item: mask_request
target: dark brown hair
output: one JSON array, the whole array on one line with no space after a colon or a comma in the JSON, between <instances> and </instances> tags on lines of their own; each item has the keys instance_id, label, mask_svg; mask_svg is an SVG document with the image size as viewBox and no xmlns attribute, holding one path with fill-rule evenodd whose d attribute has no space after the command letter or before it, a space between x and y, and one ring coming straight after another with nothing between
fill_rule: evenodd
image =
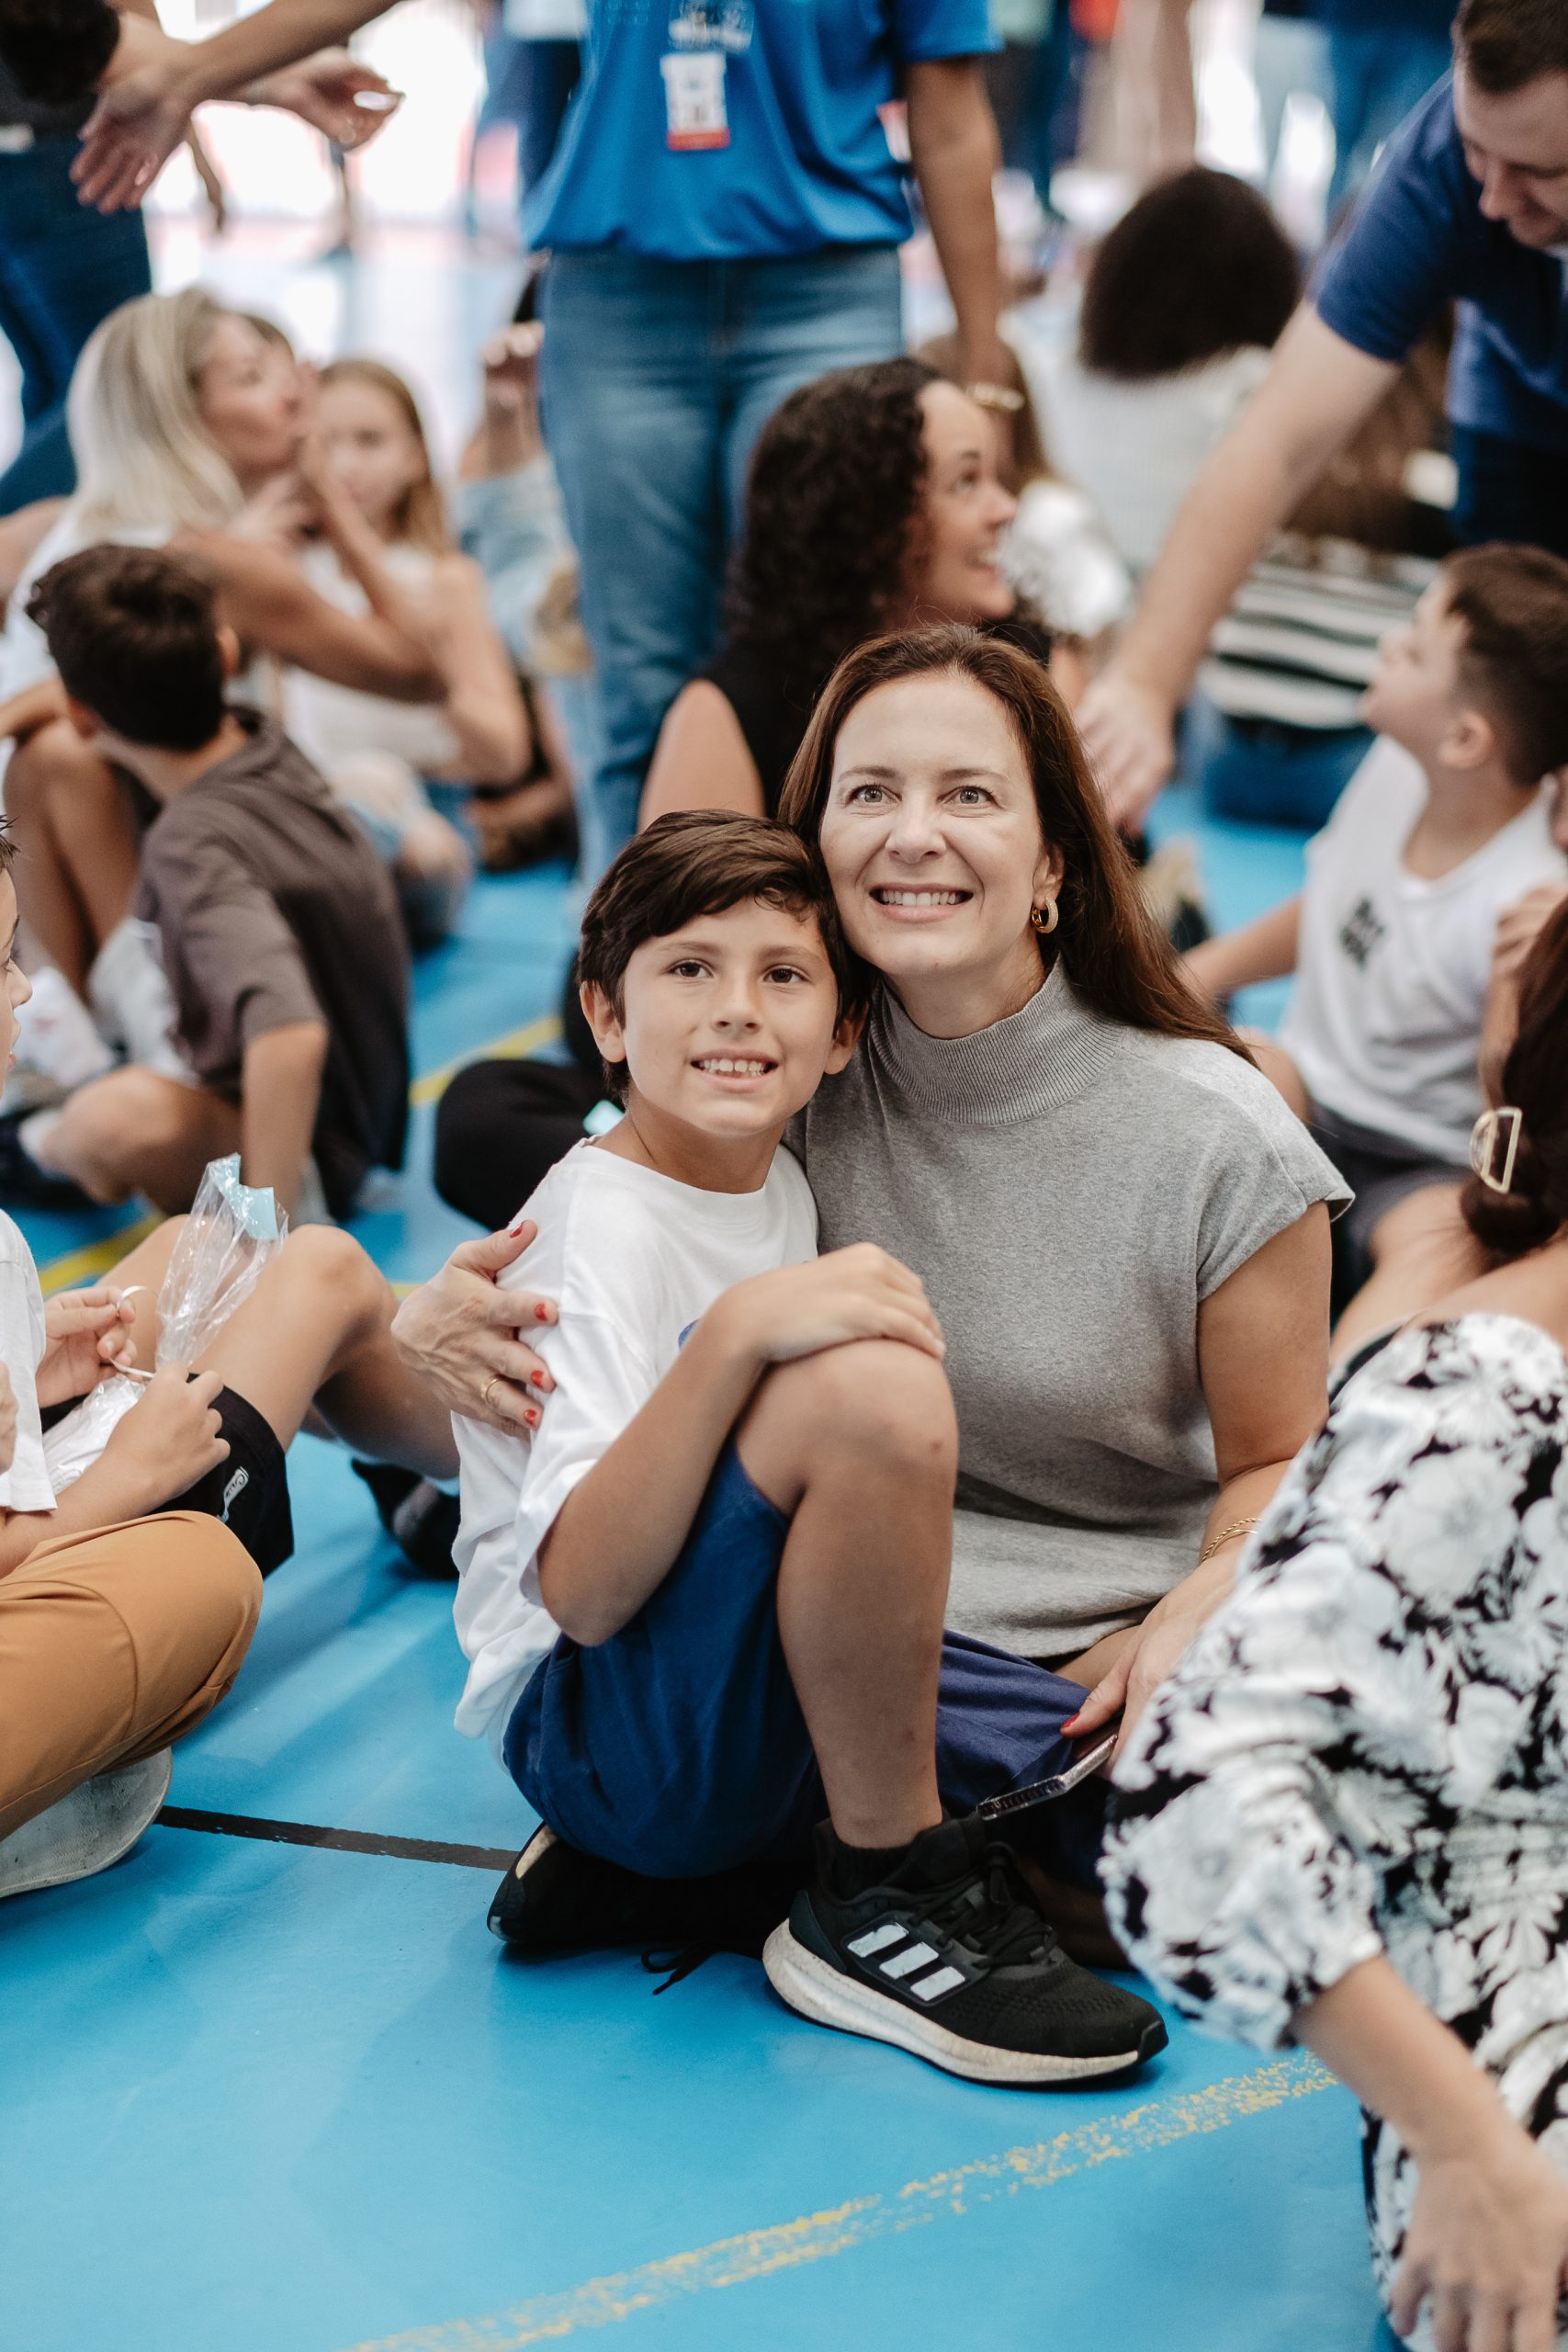
<instances>
[{"instance_id":1,"label":"dark brown hair","mask_svg":"<svg viewBox=\"0 0 1568 2352\"><path fill-rule=\"evenodd\" d=\"M1263 197L1232 175L1196 165L1152 186L1098 245L1088 269L1080 313L1078 344L1080 362L1089 371L1125 380L1143 380L1173 374L1247 346L1272 347L1297 305L1300 279L1293 250Z\"/></svg>"},{"instance_id":2,"label":"dark brown hair","mask_svg":"<svg viewBox=\"0 0 1568 2352\"><path fill-rule=\"evenodd\" d=\"M851 711L875 688L897 681L941 673L970 680L1001 704L1026 755L1043 840L1060 852L1065 864L1057 932L1041 942L1043 955L1055 954L1077 991L1095 1011L1127 1025L1155 1034L1220 1044L1250 1060L1235 1033L1202 1004L1182 974L1172 946L1144 904L1129 853L1109 820L1071 719L1043 663L1002 640L964 627L946 625L867 642L841 661L824 692L786 781L779 815L815 846L829 795L835 742Z\"/></svg>"},{"instance_id":3,"label":"dark brown hair","mask_svg":"<svg viewBox=\"0 0 1568 2352\"><path fill-rule=\"evenodd\" d=\"M794 391L774 411L759 435L748 475L743 531L727 586L726 625L728 637L761 652L769 664L800 686L806 706L846 650L882 627L908 584L927 492L922 395L939 374L915 358L902 357L831 371Z\"/></svg>"},{"instance_id":4,"label":"dark brown hair","mask_svg":"<svg viewBox=\"0 0 1568 2352\"><path fill-rule=\"evenodd\" d=\"M1497 543L1461 551L1447 559L1442 568L1449 613L1462 621L1466 635L1459 664L1461 686L1492 724L1510 773L1519 784L1532 784L1568 761L1568 561L1539 548Z\"/></svg>"},{"instance_id":5,"label":"dark brown hair","mask_svg":"<svg viewBox=\"0 0 1568 2352\"><path fill-rule=\"evenodd\" d=\"M696 809L672 812L659 819L621 851L596 887L583 915L577 970L580 986L596 985L621 1016L626 972L633 953L647 941L671 935L701 916L718 914L750 899L815 920L837 984L840 1015L858 1011L865 1000L867 978L844 940L832 892L817 853L783 824L734 811ZM615 1101L625 1101L627 1075L625 1064L604 1064L607 1089Z\"/></svg>"},{"instance_id":6,"label":"dark brown hair","mask_svg":"<svg viewBox=\"0 0 1568 2352\"><path fill-rule=\"evenodd\" d=\"M1527 958L1519 981L1517 1034L1499 1075L1498 1101L1522 1114L1510 1191L1501 1195L1472 1176L1461 1195L1461 1210L1472 1234L1500 1258L1514 1259L1547 1243L1568 1221L1568 922L1566 899L1547 922Z\"/></svg>"},{"instance_id":7,"label":"dark brown hair","mask_svg":"<svg viewBox=\"0 0 1568 2352\"><path fill-rule=\"evenodd\" d=\"M212 585L188 564L154 550L102 543L57 562L36 582L27 605L28 616L42 631L66 692L127 742L176 752L198 751L219 732L225 711L225 681Z\"/></svg>"},{"instance_id":8,"label":"dark brown hair","mask_svg":"<svg viewBox=\"0 0 1568 2352\"><path fill-rule=\"evenodd\" d=\"M1463 0L1454 24L1455 49L1468 74L1487 95L1506 96L1551 73L1568 73L1568 8L1563 0Z\"/></svg>"}]
</instances>

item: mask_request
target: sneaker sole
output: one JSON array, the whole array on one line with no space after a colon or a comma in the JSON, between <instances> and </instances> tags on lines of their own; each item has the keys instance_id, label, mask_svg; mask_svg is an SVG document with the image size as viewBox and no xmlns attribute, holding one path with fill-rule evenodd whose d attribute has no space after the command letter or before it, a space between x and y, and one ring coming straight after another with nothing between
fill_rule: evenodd
<instances>
[{"instance_id":1,"label":"sneaker sole","mask_svg":"<svg viewBox=\"0 0 1568 2352\"><path fill-rule=\"evenodd\" d=\"M820 2025L897 2046L948 2073L986 2085L1023 2086L1070 2083L1130 2072L1166 2045L1166 2030L1156 2018L1144 2030L1138 2048L1086 2058L1007 2051L967 2040L836 1970L796 1939L786 1921L773 1931L763 1951L763 1967L771 1984L788 2007Z\"/></svg>"},{"instance_id":2,"label":"sneaker sole","mask_svg":"<svg viewBox=\"0 0 1568 2352\"><path fill-rule=\"evenodd\" d=\"M139 1841L161 1810L172 1781L172 1756L168 1750L127 1770L140 1775L132 1803L123 1811L102 1796L95 1809L102 1820L91 1820L76 1836L69 1862L51 1856L44 1832L39 1832L39 1851L28 1853L30 1822L15 1833L9 1860L0 1846L0 1898L42 1891L98 1874L123 1858ZM80 1792L74 1791L60 1804L68 1804ZM34 1818L41 1824L48 1821L48 1814Z\"/></svg>"}]
</instances>

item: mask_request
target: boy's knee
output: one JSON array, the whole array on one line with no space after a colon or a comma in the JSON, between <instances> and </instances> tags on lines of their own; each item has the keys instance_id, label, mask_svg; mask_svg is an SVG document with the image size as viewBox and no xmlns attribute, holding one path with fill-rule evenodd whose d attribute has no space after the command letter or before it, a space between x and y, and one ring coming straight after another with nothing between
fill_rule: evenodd
<instances>
[{"instance_id":1,"label":"boy's knee","mask_svg":"<svg viewBox=\"0 0 1568 2352\"><path fill-rule=\"evenodd\" d=\"M356 1239L339 1227L312 1225L299 1228L289 1235L280 1262L299 1281L310 1283L314 1294L335 1302L343 1312L355 1315L379 1312L390 1295L386 1280Z\"/></svg>"},{"instance_id":2,"label":"boy's knee","mask_svg":"<svg viewBox=\"0 0 1568 2352\"><path fill-rule=\"evenodd\" d=\"M951 1485L957 1463L957 1425L951 1392L940 1362L918 1348L896 1340L865 1340L831 1349L775 1368L759 1393L758 1405L790 1422L816 1463L838 1451L863 1463L868 1471L895 1469L908 1476L927 1476L939 1484Z\"/></svg>"},{"instance_id":3,"label":"boy's knee","mask_svg":"<svg viewBox=\"0 0 1568 2352\"><path fill-rule=\"evenodd\" d=\"M107 1201L119 1197L149 1154L162 1153L176 1141L181 1128L178 1090L141 1069L115 1069L78 1089L62 1106L59 1120L39 1149L48 1162Z\"/></svg>"}]
</instances>

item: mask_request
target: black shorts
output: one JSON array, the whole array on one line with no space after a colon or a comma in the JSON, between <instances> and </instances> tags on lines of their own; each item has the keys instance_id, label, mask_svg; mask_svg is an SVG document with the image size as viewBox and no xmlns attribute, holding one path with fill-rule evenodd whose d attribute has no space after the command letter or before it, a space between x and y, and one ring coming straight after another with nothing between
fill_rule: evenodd
<instances>
[{"instance_id":1,"label":"black shorts","mask_svg":"<svg viewBox=\"0 0 1568 2352\"><path fill-rule=\"evenodd\" d=\"M225 1385L214 1401L230 1450L226 1459L164 1509L197 1511L221 1520L243 1543L264 1577L292 1555L294 1538L284 1451L269 1423L243 1396Z\"/></svg>"}]
</instances>

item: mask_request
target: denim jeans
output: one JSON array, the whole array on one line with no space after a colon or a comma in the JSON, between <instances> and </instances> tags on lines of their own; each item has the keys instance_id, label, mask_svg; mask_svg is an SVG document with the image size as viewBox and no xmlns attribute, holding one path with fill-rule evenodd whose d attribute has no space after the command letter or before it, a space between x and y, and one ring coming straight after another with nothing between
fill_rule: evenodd
<instances>
[{"instance_id":1,"label":"denim jeans","mask_svg":"<svg viewBox=\"0 0 1568 2352\"><path fill-rule=\"evenodd\" d=\"M831 368L893 356L901 347L900 270L897 250L881 245L728 263L666 262L618 252L559 253L550 261L541 296L543 418L581 571L581 613L598 671L604 747L592 786L601 840L613 854L634 832L642 782L666 708L713 650L727 552L741 516L747 466L759 429L789 392Z\"/></svg>"},{"instance_id":2,"label":"denim jeans","mask_svg":"<svg viewBox=\"0 0 1568 2352\"><path fill-rule=\"evenodd\" d=\"M1525 542L1568 558L1568 453L1450 424L1450 443L1458 473L1458 494L1450 520L1456 536L1463 544L1475 545L1495 540Z\"/></svg>"},{"instance_id":3,"label":"denim jeans","mask_svg":"<svg viewBox=\"0 0 1568 2352\"><path fill-rule=\"evenodd\" d=\"M1450 66L1451 53L1448 33L1424 33L1415 28L1355 28L1337 24L1328 28L1330 108L1336 143L1336 160L1327 199L1328 220L1332 223L1342 203L1365 179L1377 149Z\"/></svg>"},{"instance_id":4,"label":"denim jeans","mask_svg":"<svg viewBox=\"0 0 1568 2352\"><path fill-rule=\"evenodd\" d=\"M1207 695L1198 692L1184 711L1179 733L1182 778L1199 788L1206 815L1235 821L1316 831L1326 822L1340 793L1373 742L1371 732L1362 727L1321 730L1256 720L1235 720L1222 713Z\"/></svg>"},{"instance_id":5,"label":"denim jeans","mask_svg":"<svg viewBox=\"0 0 1568 2352\"><path fill-rule=\"evenodd\" d=\"M63 416L65 397L79 350L100 321L125 301L152 290L146 234L138 210L106 216L81 203L68 173L80 147L73 134L41 136L21 153L0 153L0 332L11 345L21 368L23 435L20 449L0 480L0 515L41 498L70 494L76 480Z\"/></svg>"}]
</instances>

